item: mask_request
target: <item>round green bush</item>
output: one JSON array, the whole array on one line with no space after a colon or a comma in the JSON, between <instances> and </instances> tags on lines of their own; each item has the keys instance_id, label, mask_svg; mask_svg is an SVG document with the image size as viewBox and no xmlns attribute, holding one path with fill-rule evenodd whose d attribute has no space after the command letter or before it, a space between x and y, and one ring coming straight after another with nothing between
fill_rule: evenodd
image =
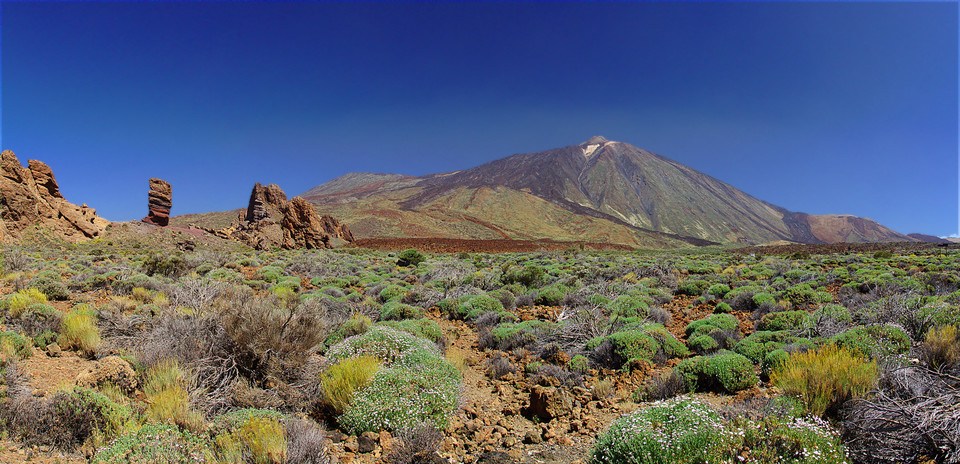
<instances>
[{"instance_id":1,"label":"round green bush","mask_svg":"<svg viewBox=\"0 0 960 464\"><path fill-rule=\"evenodd\" d=\"M620 295L606 306L612 317L624 318L633 317L646 318L649 313L649 304L641 298L629 295Z\"/></svg>"},{"instance_id":2,"label":"round green bush","mask_svg":"<svg viewBox=\"0 0 960 464\"><path fill-rule=\"evenodd\" d=\"M681 361L675 368L676 373L681 376L688 391L711 391L732 393L752 387L759 382L752 362L745 357L736 353L724 351L710 356L699 356Z\"/></svg>"},{"instance_id":3,"label":"round green bush","mask_svg":"<svg viewBox=\"0 0 960 464\"><path fill-rule=\"evenodd\" d=\"M655 405L616 420L598 439L589 457L589 464L695 464L711 462L728 462L731 456L728 449L733 437L717 413L705 404L689 399L678 399Z\"/></svg>"},{"instance_id":4,"label":"round green bush","mask_svg":"<svg viewBox=\"0 0 960 464\"><path fill-rule=\"evenodd\" d=\"M791 330L789 331L797 330L805 326L809 317L806 311L799 310L793 311L784 311L774 312L766 314L762 317L758 326L758 330L772 331Z\"/></svg>"},{"instance_id":5,"label":"round green bush","mask_svg":"<svg viewBox=\"0 0 960 464\"><path fill-rule=\"evenodd\" d=\"M408 249L401 252L398 256L397 265L403 267L415 267L422 263L426 258L422 253L414 249Z\"/></svg>"},{"instance_id":6,"label":"round green bush","mask_svg":"<svg viewBox=\"0 0 960 464\"><path fill-rule=\"evenodd\" d=\"M537 296L535 302L537 304L547 306L557 306L561 304L569 291L569 290L565 285L555 284L543 288L537 291Z\"/></svg>"},{"instance_id":7,"label":"round green bush","mask_svg":"<svg viewBox=\"0 0 960 464\"><path fill-rule=\"evenodd\" d=\"M881 358L905 354L910 350L910 338L901 328L891 325L873 325L856 327L846 331L834 337L834 342L839 346L856 352L863 356L874 358Z\"/></svg>"},{"instance_id":8,"label":"round green bush","mask_svg":"<svg viewBox=\"0 0 960 464\"><path fill-rule=\"evenodd\" d=\"M499 300L487 295L467 295L460 298L455 309L455 316L460 319L474 319L485 313L491 312L495 312L499 313L504 311L503 305Z\"/></svg>"},{"instance_id":9,"label":"round green bush","mask_svg":"<svg viewBox=\"0 0 960 464\"><path fill-rule=\"evenodd\" d=\"M686 326L685 331L688 339L697 337L701 335L706 335L717 329L724 331L736 331L739 327L739 322L737 318L730 314L713 314L703 319L691 322Z\"/></svg>"},{"instance_id":10,"label":"round green bush","mask_svg":"<svg viewBox=\"0 0 960 464\"><path fill-rule=\"evenodd\" d=\"M580 355L576 355L567 362L567 369L573 372L582 373L587 373L589 369L589 360L586 356Z\"/></svg>"},{"instance_id":11,"label":"round green bush","mask_svg":"<svg viewBox=\"0 0 960 464\"><path fill-rule=\"evenodd\" d=\"M712 337L708 335L700 335L689 340L688 343L689 348L699 353L709 353L719 349L719 343Z\"/></svg>"},{"instance_id":12,"label":"round green bush","mask_svg":"<svg viewBox=\"0 0 960 464\"><path fill-rule=\"evenodd\" d=\"M794 342L797 339L785 331L757 331L741 340L734 346L733 351L747 357L755 363L762 363L766 356L772 351L783 348L785 344Z\"/></svg>"},{"instance_id":13,"label":"round green bush","mask_svg":"<svg viewBox=\"0 0 960 464\"><path fill-rule=\"evenodd\" d=\"M419 308L393 300L386 302L381 308L380 314L381 320L393 320L397 321L407 319L415 319L423 317L423 313Z\"/></svg>"}]
</instances>

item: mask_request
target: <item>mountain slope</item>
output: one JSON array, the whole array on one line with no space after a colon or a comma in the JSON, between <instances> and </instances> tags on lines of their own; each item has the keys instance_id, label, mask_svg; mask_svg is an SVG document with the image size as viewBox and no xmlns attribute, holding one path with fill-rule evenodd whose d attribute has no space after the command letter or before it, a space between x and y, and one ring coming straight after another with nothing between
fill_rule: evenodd
<instances>
[{"instance_id":1,"label":"mountain slope","mask_svg":"<svg viewBox=\"0 0 960 464\"><path fill-rule=\"evenodd\" d=\"M594 137L582 144L540 152L514 155L463 171L420 177L380 174L348 174L308 191L303 196L317 204L320 209L343 217L359 236L429 236L483 238L539 238L600 240L642 246L650 242L652 232L723 243L762 243L787 240L808 243L899 241L915 240L867 219L843 215L820 216L792 212L758 199L720 181L681 164L629 144Z\"/></svg>"}]
</instances>

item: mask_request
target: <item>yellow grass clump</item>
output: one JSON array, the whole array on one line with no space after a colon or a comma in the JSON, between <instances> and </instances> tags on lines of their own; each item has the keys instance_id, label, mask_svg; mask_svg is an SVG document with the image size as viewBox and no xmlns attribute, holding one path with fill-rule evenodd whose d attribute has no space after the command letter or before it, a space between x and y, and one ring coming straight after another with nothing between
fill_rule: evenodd
<instances>
[{"instance_id":1,"label":"yellow grass clump","mask_svg":"<svg viewBox=\"0 0 960 464\"><path fill-rule=\"evenodd\" d=\"M62 347L76 349L88 353L93 353L97 348L101 341L99 330L96 324L96 315L94 309L88 305L82 304L77 306L63 316L61 323L61 327L58 342Z\"/></svg>"},{"instance_id":2,"label":"yellow grass clump","mask_svg":"<svg viewBox=\"0 0 960 464\"><path fill-rule=\"evenodd\" d=\"M12 317L18 317L32 305L40 303L45 305L48 301L47 296L39 290L35 288L28 288L16 292L8 298L6 303L7 309Z\"/></svg>"},{"instance_id":3,"label":"yellow grass clump","mask_svg":"<svg viewBox=\"0 0 960 464\"><path fill-rule=\"evenodd\" d=\"M143 389L145 400L148 406L145 415L151 421L172 423L193 430L199 430L203 428L203 418L199 413L190 409L189 398L183 372L176 361L167 360L158 364L147 371Z\"/></svg>"},{"instance_id":4,"label":"yellow grass clump","mask_svg":"<svg viewBox=\"0 0 960 464\"><path fill-rule=\"evenodd\" d=\"M360 356L353 358L345 359L330 367L321 375L321 385L325 395L327 403L338 413L343 413L351 402L354 392L366 386L380 368L380 360L372 356Z\"/></svg>"},{"instance_id":5,"label":"yellow grass clump","mask_svg":"<svg viewBox=\"0 0 960 464\"><path fill-rule=\"evenodd\" d=\"M878 373L877 364L848 350L830 344L815 350L791 354L788 360L771 374L771 382L786 394L800 399L804 404L808 413L820 416L835 410L847 400L863 397L873 389L876 384Z\"/></svg>"}]
</instances>

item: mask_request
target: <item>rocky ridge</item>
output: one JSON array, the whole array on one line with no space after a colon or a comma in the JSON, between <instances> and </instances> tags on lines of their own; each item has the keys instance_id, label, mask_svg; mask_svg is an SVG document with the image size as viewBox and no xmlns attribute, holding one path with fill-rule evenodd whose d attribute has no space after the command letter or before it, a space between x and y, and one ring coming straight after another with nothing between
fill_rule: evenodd
<instances>
[{"instance_id":1,"label":"rocky ridge","mask_svg":"<svg viewBox=\"0 0 960 464\"><path fill-rule=\"evenodd\" d=\"M353 236L348 227L332 217L319 215L313 205L300 197L295 197L290 201L279 186L272 184L265 186L258 183L253 188L246 210L241 212L234 223L226 228L208 231L224 238L234 239L259 250L279 247L285 249L306 248L311 249L330 248L354 241Z\"/></svg>"},{"instance_id":2,"label":"rocky ridge","mask_svg":"<svg viewBox=\"0 0 960 464\"><path fill-rule=\"evenodd\" d=\"M79 206L66 201L50 167L41 161L29 160L27 167L23 167L13 151L5 150L0 155L0 241L19 238L25 230L35 226L45 229L69 241L78 241L99 236L110 223L97 215L95 210L84 204Z\"/></svg>"}]
</instances>

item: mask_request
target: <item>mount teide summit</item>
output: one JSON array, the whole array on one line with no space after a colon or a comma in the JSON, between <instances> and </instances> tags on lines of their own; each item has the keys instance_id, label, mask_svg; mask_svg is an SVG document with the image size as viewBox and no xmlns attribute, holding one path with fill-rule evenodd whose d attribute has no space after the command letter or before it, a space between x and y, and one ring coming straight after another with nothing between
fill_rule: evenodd
<instances>
[{"instance_id":1,"label":"mount teide summit","mask_svg":"<svg viewBox=\"0 0 960 464\"><path fill-rule=\"evenodd\" d=\"M849 215L815 215L793 212L750 196L732 186L676 162L634 146L596 136L581 144L540 152L514 155L463 171L419 177L385 174L350 173L310 190L303 195L323 211L344 218L357 237L424 237L583 240L642 246L665 246L710 243L763 243L781 241L809 243L915 241L873 221Z\"/></svg>"}]
</instances>

